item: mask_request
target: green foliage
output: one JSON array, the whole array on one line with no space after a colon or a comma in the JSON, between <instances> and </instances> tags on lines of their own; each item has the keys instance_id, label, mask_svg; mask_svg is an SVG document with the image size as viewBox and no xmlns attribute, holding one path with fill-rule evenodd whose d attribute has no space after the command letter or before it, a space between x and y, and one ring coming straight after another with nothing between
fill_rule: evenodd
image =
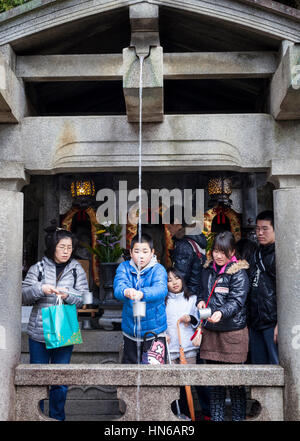
<instances>
[{"instance_id":1,"label":"green foliage","mask_svg":"<svg viewBox=\"0 0 300 441\"><path fill-rule=\"evenodd\" d=\"M100 262L116 262L123 255L124 249L120 247L120 243L122 235L122 225L108 224L106 225L100 224L96 224L97 232L97 245L93 248L87 245L84 245L90 253L95 254L97 258Z\"/></svg>"},{"instance_id":2,"label":"green foliage","mask_svg":"<svg viewBox=\"0 0 300 441\"><path fill-rule=\"evenodd\" d=\"M15 7L31 1L32 0L0 0L0 13L6 11Z\"/></svg>"},{"instance_id":3,"label":"green foliage","mask_svg":"<svg viewBox=\"0 0 300 441\"><path fill-rule=\"evenodd\" d=\"M213 245L214 238L216 234L215 232L208 233L208 232L203 231L204 235L205 234L207 241L206 253L210 253L212 248L212 243Z\"/></svg>"}]
</instances>

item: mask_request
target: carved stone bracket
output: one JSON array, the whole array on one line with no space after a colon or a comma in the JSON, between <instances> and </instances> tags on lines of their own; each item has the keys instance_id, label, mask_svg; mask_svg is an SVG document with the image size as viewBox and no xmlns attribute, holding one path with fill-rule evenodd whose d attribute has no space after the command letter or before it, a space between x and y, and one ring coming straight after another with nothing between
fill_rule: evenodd
<instances>
[{"instance_id":1,"label":"carved stone bracket","mask_svg":"<svg viewBox=\"0 0 300 441\"><path fill-rule=\"evenodd\" d=\"M179 387L140 387L139 391L136 386L133 387L118 387L118 398L122 400L126 403L126 410L124 415L117 421L181 421L173 413L171 409L171 403L174 401L179 399L180 391Z\"/></svg>"},{"instance_id":2,"label":"carved stone bracket","mask_svg":"<svg viewBox=\"0 0 300 441\"><path fill-rule=\"evenodd\" d=\"M282 404L283 400L283 389L278 387L272 387L274 388L266 387L251 387L251 397L259 402L261 406L261 411L256 418L251 419L251 421L283 421L283 408Z\"/></svg>"},{"instance_id":3,"label":"carved stone bracket","mask_svg":"<svg viewBox=\"0 0 300 441\"><path fill-rule=\"evenodd\" d=\"M274 184L277 189L300 188L300 158L295 158L291 159L290 158L280 159L273 159L271 162L271 167L268 176L268 181Z\"/></svg>"},{"instance_id":4,"label":"carved stone bracket","mask_svg":"<svg viewBox=\"0 0 300 441\"><path fill-rule=\"evenodd\" d=\"M18 386L16 389L16 421L55 421L57 420L48 417L42 413L39 406L39 402L44 399L48 399L49 395L49 391L47 386L36 386L30 387Z\"/></svg>"}]
</instances>

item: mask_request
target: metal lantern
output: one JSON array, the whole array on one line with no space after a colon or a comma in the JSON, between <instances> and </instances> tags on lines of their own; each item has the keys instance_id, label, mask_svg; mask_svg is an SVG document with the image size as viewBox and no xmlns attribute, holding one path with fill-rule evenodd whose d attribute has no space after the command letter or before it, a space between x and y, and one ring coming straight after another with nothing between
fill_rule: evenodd
<instances>
[{"instance_id":1,"label":"metal lantern","mask_svg":"<svg viewBox=\"0 0 300 441\"><path fill-rule=\"evenodd\" d=\"M95 196L95 186L93 181L91 180L86 179L82 180L77 180L72 182L71 187L71 193L73 198L79 198L85 196Z\"/></svg>"},{"instance_id":2,"label":"metal lantern","mask_svg":"<svg viewBox=\"0 0 300 441\"><path fill-rule=\"evenodd\" d=\"M227 204L225 205L231 204L231 199L230 201L229 197L232 192L232 182L231 178L219 176L209 179L208 186L208 194L211 202L214 203L222 203Z\"/></svg>"},{"instance_id":3,"label":"metal lantern","mask_svg":"<svg viewBox=\"0 0 300 441\"><path fill-rule=\"evenodd\" d=\"M209 179L208 186L208 193L210 196L215 195L222 195L224 194L229 196L232 192L232 182L231 178L215 177L217 178L213 178Z\"/></svg>"},{"instance_id":4,"label":"metal lantern","mask_svg":"<svg viewBox=\"0 0 300 441\"><path fill-rule=\"evenodd\" d=\"M91 205L92 203L92 199L94 198L95 194L95 187L94 182L90 179L84 179L80 180L75 180L72 182L70 190L71 190L71 194L73 198L73 205L78 206L83 209Z\"/></svg>"}]
</instances>

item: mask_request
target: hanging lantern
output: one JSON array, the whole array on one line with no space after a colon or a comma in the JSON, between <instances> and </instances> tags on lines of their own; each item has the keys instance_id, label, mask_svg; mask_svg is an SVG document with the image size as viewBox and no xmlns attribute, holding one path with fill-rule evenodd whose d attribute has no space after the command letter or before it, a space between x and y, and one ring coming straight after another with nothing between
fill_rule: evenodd
<instances>
[{"instance_id":1,"label":"hanging lantern","mask_svg":"<svg viewBox=\"0 0 300 441\"><path fill-rule=\"evenodd\" d=\"M219 176L209 179L208 186L208 194L211 202L214 203L222 203L228 205L230 205L232 201L228 198L232 192L232 182L231 178L225 178L221 176Z\"/></svg>"},{"instance_id":2,"label":"hanging lantern","mask_svg":"<svg viewBox=\"0 0 300 441\"><path fill-rule=\"evenodd\" d=\"M92 202L92 199L95 195L95 187L94 182L90 179L83 179L81 180L75 180L72 182L70 190L71 190L71 194L74 200L74 205L87 206Z\"/></svg>"},{"instance_id":3,"label":"hanging lantern","mask_svg":"<svg viewBox=\"0 0 300 441\"><path fill-rule=\"evenodd\" d=\"M73 198L79 198L83 196L95 196L95 189L94 182L91 180L76 180L78 181L73 181L71 185L71 193Z\"/></svg>"}]
</instances>

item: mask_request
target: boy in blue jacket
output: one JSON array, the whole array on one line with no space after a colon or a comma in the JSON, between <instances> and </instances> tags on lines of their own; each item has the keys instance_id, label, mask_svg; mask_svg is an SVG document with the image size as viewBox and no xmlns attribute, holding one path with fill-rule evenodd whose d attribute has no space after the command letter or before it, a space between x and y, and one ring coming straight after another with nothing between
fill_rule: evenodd
<instances>
[{"instance_id":1,"label":"boy in blue jacket","mask_svg":"<svg viewBox=\"0 0 300 441\"><path fill-rule=\"evenodd\" d=\"M151 331L156 333L165 344L165 333L167 326L165 299L168 292L167 283L167 273L164 267L158 263L154 251L152 238L146 234L142 234L140 244L138 234L132 239L130 252L131 260L122 262L118 267L114 281L114 296L123 302L122 323L122 327L124 342L123 364L134 364L138 363L138 344L144 340L145 333ZM140 334L138 331L137 320L133 315L133 303L140 300L146 302L146 316L141 318L140 323ZM145 350L151 347L154 339L154 335L148 335L146 339ZM140 269L140 276L138 281L139 267Z\"/></svg>"}]
</instances>

